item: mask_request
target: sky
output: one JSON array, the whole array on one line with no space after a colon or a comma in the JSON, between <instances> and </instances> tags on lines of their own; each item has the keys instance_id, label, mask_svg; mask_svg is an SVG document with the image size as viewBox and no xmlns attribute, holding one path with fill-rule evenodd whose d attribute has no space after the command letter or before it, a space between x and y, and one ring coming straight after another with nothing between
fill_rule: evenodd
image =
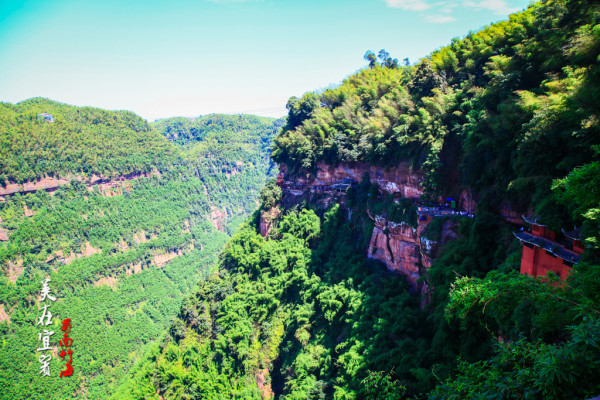
<instances>
[{"instance_id":1,"label":"sky","mask_svg":"<svg viewBox=\"0 0 600 400\"><path fill-rule=\"evenodd\" d=\"M0 101L14 103L33 97L43 97L78 106L91 106L114 110L131 110L149 121L174 116L195 117L212 113L245 114L279 117L287 114L285 106L289 97L337 85L357 70L366 67L365 52L384 49L401 61L407 58L413 63L450 42L453 37L463 37L469 32L506 18L509 14L526 8L529 1L511 0L158 0L0 0Z\"/></svg>"}]
</instances>

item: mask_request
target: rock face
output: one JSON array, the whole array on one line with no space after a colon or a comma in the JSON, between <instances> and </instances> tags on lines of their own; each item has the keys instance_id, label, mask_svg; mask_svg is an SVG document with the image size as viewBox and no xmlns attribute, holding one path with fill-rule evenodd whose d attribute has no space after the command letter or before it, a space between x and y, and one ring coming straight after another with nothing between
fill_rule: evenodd
<instances>
[{"instance_id":1,"label":"rock face","mask_svg":"<svg viewBox=\"0 0 600 400\"><path fill-rule=\"evenodd\" d=\"M381 217L375 217L375 224L370 242L367 256L372 259L376 259L384 263L390 270L397 271L407 276L407 279L412 287L417 287L417 280L420 275L421 258L419 234L418 229L404 223L398 223L390 222Z\"/></svg>"},{"instance_id":2,"label":"rock face","mask_svg":"<svg viewBox=\"0 0 600 400\"><path fill-rule=\"evenodd\" d=\"M267 211L262 212L260 216L259 227L260 233L264 238L268 235L273 227L275 221L278 217L282 211L278 207L274 207Z\"/></svg>"},{"instance_id":3,"label":"rock face","mask_svg":"<svg viewBox=\"0 0 600 400\"><path fill-rule=\"evenodd\" d=\"M421 186L424 177L422 171L411 169L407 163L401 163L394 167L384 168L362 163L339 164L335 166L319 162L314 172L304 171L289 174L285 165L280 165L280 171L284 173L284 191L282 203L285 209L306 201L313 205L324 207L336 202L345 207L345 192L334 190L336 184L349 179L359 183L367 174L372 182L377 184L382 194L397 194L405 198L419 199L424 192ZM389 270L396 271L406 275L409 283L414 289L427 292L427 288L416 282L423 271L431 266L432 259L436 257L440 248L449 241L457 238L457 222L450 220L445 221L439 233L428 232L427 228L432 217L427 217L419 221L419 227L413 227L405 223L394 223L381 216L372 217L375 223L367 254L368 258L379 260L385 264ZM477 211L478 196L469 189L463 189L458 196L458 208L474 215ZM498 211L509 223L521 223L520 213L507 202L503 202ZM265 218L261 217L260 230L262 235L266 236L271 228L268 214Z\"/></svg>"},{"instance_id":4,"label":"rock face","mask_svg":"<svg viewBox=\"0 0 600 400\"><path fill-rule=\"evenodd\" d=\"M503 201L500 205L499 212L503 219L511 223L521 225L526 225L522 217L524 215L533 215L533 209L524 210L517 210L507 201Z\"/></svg>"},{"instance_id":5,"label":"rock face","mask_svg":"<svg viewBox=\"0 0 600 400\"><path fill-rule=\"evenodd\" d=\"M181 251L183 250L179 249L175 251L170 251L165 253L155 254L152 259L152 263L158 267L163 268L166 264L184 253Z\"/></svg>"},{"instance_id":6,"label":"rock face","mask_svg":"<svg viewBox=\"0 0 600 400\"><path fill-rule=\"evenodd\" d=\"M145 243L149 241L146 234L142 229L140 232L136 233L133 235L133 239L137 244L141 243Z\"/></svg>"},{"instance_id":7,"label":"rock face","mask_svg":"<svg viewBox=\"0 0 600 400\"><path fill-rule=\"evenodd\" d=\"M13 194L18 193L31 193L41 189L42 190L54 190L60 186L68 183L68 180L63 178L54 178L49 177L33 182L27 182L21 185L16 183L7 183L4 187L0 187L0 195L4 196Z\"/></svg>"},{"instance_id":8,"label":"rock face","mask_svg":"<svg viewBox=\"0 0 600 400\"><path fill-rule=\"evenodd\" d=\"M23 271L24 269L23 265L23 261L20 257L15 261L8 261L8 272L7 276L10 281L14 284Z\"/></svg>"},{"instance_id":9,"label":"rock face","mask_svg":"<svg viewBox=\"0 0 600 400\"><path fill-rule=\"evenodd\" d=\"M214 206L211 206L211 213L209 216L209 218L214 227L218 230L224 232L224 224L226 221L228 217L226 208L223 209L223 211L220 210Z\"/></svg>"},{"instance_id":10,"label":"rock face","mask_svg":"<svg viewBox=\"0 0 600 400\"><path fill-rule=\"evenodd\" d=\"M6 183L0 186L0 196L5 196L12 195L16 193L33 193L39 190L45 190L51 193L55 191L59 187L68 183L73 179L84 182L88 186L88 190L91 191L95 185L98 185L102 193L114 188L126 186L127 182L137 178L153 176L161 176L157 170L150 173L133 172L129 174L112 178L96 175L92 175L90 179L79 176L53 178L55 177L46 177L36 181L30 182L26 182L22 184L14 183Z\"/></svg>"},{"instance_id":11,"label":"rock face","mask_svg":"<svg viewBox=\"0 0 600 400\"><path fill-rule=\"evenodd\" d=\"M6 321L10 324L11 321L10 316L5 310L5 305L0 303L0 322Z\"/></svg>"},{"instance_id":12,"label":"rock face","mask_svg":"<svg viewBox=\"0 0 600 400\"><path fill-rule=\"evenodd\" d=\"M462 190L459 196L458 201L459 208L460 208L470 213L475 214L477 210L477 203L475 199L471 190L470 189Z\"/></svg>"},{"instance_id":13,"label":"rock face","mask_svg":"<svg viewBox=\"0 0 600 400\"><path fill-rule=\"evenodd\" d=\"M264 400L268 400L274 397L274 394L270 382L267 382L267 378L269 374L269 369L265 368L258 371L256 375L256 383L258 388L261 393L261 398Z\"/></svg>"},{"instance_id":14,"label":"rock face","mask_svg":"<svg viewBox=\"0 0 600 400\"><path fill-rule=\"evenodd\" d=\"M92 284L97 287L99 286L103 286L105 285L110 287L113 289L115 289L119 280L115 277L104 277L97 280Z\"/></svg>"},{"instance_id":15,"label":"rock face","mask_svg":"<svg viewBox=\"0 0 600 400\"><path fill-rule=\"evenodd\" d=\"M30 217L34 215L35 213L26 206L28 205L24 205L24 213L25 217Z\"/></svg>"},{"instance_id":16,"label":"rock face","mask_svg":"<svg viewBox=\"0 0 600 400\"><path fill-rule=\"evenodd\" d=\"M362 163L341 163L335 166L319 162L314 172L301 171L289 176L286 165L280 165L280 170L284 173L286 188L284 192L283 204L289 206L305 201L325 207L335 201L345 207L345 194L330 190L318 190L318 188L328 188L344 180L350 179L356 182L361 182L364 176L368 175L371 182L376 184L382 194L398 194L405 198L419 199L423 192L421 185L423 181L423 175L422 171L411 169L407 163L401 163L394 167L384 168ZM375 217L375 225L370 242L367 257L381 261L391 270L405 274L411 286L416 288L422 265L420 234L422 227L415 228L407 224L390 222L382 217ZM270 228L266 218L261 217L260 231L263 236L267 235Z\"/></svg>"},{"instance_id":17,"label":"rock face","mask_svg":"<svg viewBox=\"0 0 600 400\"><path fill-rule=\"evenodd\" d=\"M419 226L419 235L420 247L421 261L423 268L430 268L431 266L432 259L436 257L440 248L450 241L458 238L457 228L458 230L458 222L451 220L446 220L443 225L440 233L439 234L439 240L433 240L427 237L428 232L427 231L428 225L424 224Z\"/></svg>"},{"instance_id":18,"label":"rock face","mask_svg":"<svg viewBox=\"0 0 600 400\"><path fill-rule=\"evenodd\" d=\"M369 246L367 257L383 262L389 270L396 271L406 275L408 282L412 288L425 293L428 289L417 282L424 270L430 267L432 259L436 257L440 248L449 241L457 238L457 222L450 220L445 221L440 232L436 236L439 240L433 240L427 237L430 220L422 221L417 228L404 223L396 223L388 221L379 215L375 220L375 224Z\"/></svg>"},{"instance_id":19,"label":"rock face","mask_svg":"<svg viewBox=\"0 0 600 400\"><path fill-rule=\"evenodd\" d=\"M290 181L297 184L308 186L321 185L325 185L329 186L347 178L360 182L365 174L369 175L371 182L376 183L381 191L385 194L400 193L404 198L419 198L423 192L421 185L423 178L423 172L411 169L407 163L401 163L396 166L388 168L384 168L362 163L341 163L336 166L329 165L322 162L318 162L315 174L302 171L288 177L286 165L280 165L280 169L284 174L286 181Z\"/></svg>"}]
</instances>

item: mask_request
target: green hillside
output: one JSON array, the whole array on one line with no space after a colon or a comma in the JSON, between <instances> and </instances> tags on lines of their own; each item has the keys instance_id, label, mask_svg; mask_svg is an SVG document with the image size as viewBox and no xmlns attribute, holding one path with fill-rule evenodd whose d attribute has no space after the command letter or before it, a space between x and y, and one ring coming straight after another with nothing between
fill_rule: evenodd
<instances>
[{"instance_id":1,"label":"green hillside","mask_svg":"<svg viewBox=\"0 0 600 400\"><path fill-rule=\"evenodd\" d=\"M399 207L391 198L378 197L377 186L366 179L346 193L348 203L324 209L312 203L298 203L282 213L267 239L258 234L258 216L280 202L281 190L272 183L262 193L263 206L227 244L217 270L186 300L164 341L153 346L113 397L120 399L266 399L588 399L600 394L600 273L598 242L600 235L599 148L600 16L597 3L559 0L532 4L525 12L456 40L413 66L400 67L383 51L380 61L366 53L370 66L346 79L339 87L288 100L288 121L273 142L273 160L287 165L290 174L314 172L318 163L359 162L386 167L405 161L425 172L425 197L454 196L468 188L479 196L476 217L457 220L457 239L445 245L423 278L431 290L425 297L410 294L404 278L390 273L379 263L365 258L374 223L369 210L389 215ZM505 200L520 211L530 208L554 229L581 223L587 248L565 283L538 280L518 273L522 246L512 233L518 228L501 219L500 206ZM444 219L431 226L441 229Z\"/></svg>"},{"instance_id":2,"label":"green hillside","mask_svg":"<svg viewBox=\"0 0 600 400\"><path fill-rule=\"evenodd\" d=\"M42 98L34 98L16 104L0 103L0 184L6 181L22 183L47 176L88 175L94 174L107 176L124 175L133 172L149 172L153 169L162 169L175 161L176 151L140 117L128 111L110 111L89 107L75 107ZM39 117L43 112L53 116L54 121L50 123Z\"/></svg>"},{"instance_id":3,"label":"green hillside","mask_svg":"<svg viewBox=\"0 0 600 400\"><path fill-rule=\"evenodd\" d=\"M245 217L232 219L230 225L235 229L258 205L257 199L260 188L265 181L265 173L271 178L276 172L270 157L270 146L273 138L285 121L247 115L225 115L213 114L192 120L185 118L173 118L158 121L152 124L155 129L177 145L186 168L190 171L195 171L210 192L219 193L210 199L215 206L223 206L227 204L235 204L237 209L233 210L234 214Z\"/></svg>"},{"instance_id":4,"label":"green hillside","mask_svg":"<svg viewBox=\"0 0 600 400\"><path fill-rule=\"evenodd\" d=\"M106 398L115 391L122 377L151 344L162 335L180 309L183 300L209 272L228 237L258 204L259 191L271 170L268 145L280 121L255 117L219 116L228 125L190 143L171 143L155 128L131 113L68 106L48 100L33 99L15 105L3 104L2 118L15 122L12 126L1 125L0 141L15 145L0 147L7 154L0 169L10 180L21 181L46 176L67 177L71 180L51 193L45 191L7 196L0 204L0 227L8 233L9 241L0 242L0 265L4 274L0 279L0 304L7 317L0 322L2 345L0 349L0 399L25 399ZM70 318L72 323L74 377L57 378L65 363L55 354L50 365L52 378L41 376L37 354L40 310L37 302L45 276L51 278L50 288L58 300L49 307L55 318L48 329L56 332L53 342L57 345L61 319ZM119 178L131 172L149 172L151 176L119 182L91 185L88 179L92 173ZM38 120L36 115L42 112L52 113L55 122ZM21 156L35 161L22 165ZM160 126L173 130L169 122ZM20 165L20 169L10 169L9 165ZM40 165L42 159L55 161Z\"/></svg>"}]
</instances>

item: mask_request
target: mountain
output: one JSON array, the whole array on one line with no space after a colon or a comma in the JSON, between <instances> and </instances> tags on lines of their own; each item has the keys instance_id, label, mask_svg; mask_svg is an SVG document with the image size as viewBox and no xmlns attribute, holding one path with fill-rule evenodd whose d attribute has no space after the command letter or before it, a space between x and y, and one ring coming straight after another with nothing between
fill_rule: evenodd
<instances>
[{"instance_id":1,"label":"mountain","mask_svg":"<svg viewBox=\"0 0 600 400\"><path fill-rule=\"evenodd\" d=\"M598 107L600 50L597 3L559 0L534 3L525 11L457 40L412 66L400 67L383 52L380 61L366 53L370 66L346 79L339 87L288 100L288 119L274 140L272 155L283 174L262 189L260 208L229 241L219 259L219 266L185 301L167 336L140 360L114 399L204 398L291 399L521 399L587 399L600 394L600 318L598 247L600 196ZM524 244L514 236L530 227L520 215L551 232L580 225L585 248L564 281L555 276L534 277L519 273Z\"/></svg>"},{"instance_id":2,"label":"mountain","mask_svg":"<svg viewBox=\"0 0 600 400\"><path fill-rule=\"evenodd\" d=\"M3 344L0 349L0 399L45 398L108 398L116 389L122 377L170 325L182 305L182 301L210 271L228 238L258 205L259 190L275 171L269 157L269 143L283 121L250 116L214 116L203 119L205 133L192 139L171 142L164 131L177 132L177 119L154 125L129 112L103 110L87 107L75 107L45 99L30 99L15 105L3 103L0 109L1 172L4 179L0 189L0 264L4 273L0 280L0 329ZM59 354L59 342L62 338L61 323L66 317L71 319L73 377L58 378L65 365ZM37 336L45 330L53 332L50 351L35 351L42 343ZM41 375L39 356L51 354L50 377ZM39 301L45 278L56 302ZM53 316L48 326L37 324L46 303ZM211 129L212 120L224 123L217 129Z\"/></svg>"},{"instance_id":3,"label":"mountain","mask_svg":"<svg viewBox=\"0 0 600 400\"><path fill-rule=\"evenodd\" d=\"M173 147L141 118L129 111L110 111L89 107L75 107L42 98L34 98L16 104L0 103L0 133L2 140L0 147L0 182L6 181L20 183L31 181L47 176L66 176L76 174L112 176L119 174L124 175L134 172L150 172L153 168L160 169L173 163L175 155ZM41 114L50 114L52 123L43 118Z\"/></svg>"}]
</instances>

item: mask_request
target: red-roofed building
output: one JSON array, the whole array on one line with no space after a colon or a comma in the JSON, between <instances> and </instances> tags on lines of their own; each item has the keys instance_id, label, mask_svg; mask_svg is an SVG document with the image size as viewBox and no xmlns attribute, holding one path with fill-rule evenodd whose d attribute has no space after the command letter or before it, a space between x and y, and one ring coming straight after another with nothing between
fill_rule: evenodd
<instances>
[{"instance_id":1,"label":"red-roofed building","mask_svg":"<svg viewBox=\"0 0 600 400\"><path fill-rule=\"evenodd\" d=\"M573 265L579 261L579 256L584 250L581 240L580 231L576 229L571 232L562 231L567 243L563 244L558 242L556 233L537 221L538 219L522 217L526 222L532 225L531 232L522 231L514 234L521 241L522 249L521 267L520 272L534 277L545 276L551 271L560 276L563 281L567 277L571 270Z\"/></svg>"}]
</instances>

